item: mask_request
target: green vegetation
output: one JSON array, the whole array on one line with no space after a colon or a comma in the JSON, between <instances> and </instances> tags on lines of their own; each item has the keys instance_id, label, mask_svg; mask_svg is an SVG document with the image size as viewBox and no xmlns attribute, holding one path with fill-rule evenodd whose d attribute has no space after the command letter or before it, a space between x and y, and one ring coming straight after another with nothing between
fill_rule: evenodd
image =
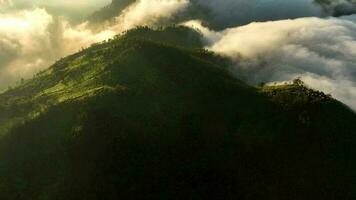
<instances>
[{"instance_id":1,"label":"green vegetation","mask_svg":"<svg viewBox=\"0 0 356 200\"><path fill-rule=\"evenodd\" d=\"M232 77L227 71L227 60L200 48L195 33L179 27L157 30L138 28L107 42L98 44L61 60L32 79L0 95L0 199L11 200L74 199L274 199L353 199L356 194L354 180L355 175L356 115L348 108L331 97L307 88L298 82L289 85L252 87Z\"/></svg>"}]
</instances>

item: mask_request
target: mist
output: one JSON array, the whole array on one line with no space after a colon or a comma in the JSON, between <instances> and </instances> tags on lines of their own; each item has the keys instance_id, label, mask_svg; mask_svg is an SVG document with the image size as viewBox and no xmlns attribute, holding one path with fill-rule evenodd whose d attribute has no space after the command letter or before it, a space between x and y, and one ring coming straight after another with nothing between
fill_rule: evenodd
<instances>
[{"instance_id":1,"label":"mist","mask_svg":"<svg viewBox=\"0 0 356 200\"><path fill-rule=\"evenodd\" d=\"M170 24L170 19L176 15L183 11L187 8L189 4L189 0L140 0L130 6L123 11L122 14L117 17L116 18L114 27L109 27L109 29L113 29L120 32L133 28L137 26L162 26Z\"/></svg>"},{"instance_id":2,"label":"mist","mask_svg":"<svg viewBox=\"0 0 356 200\"><path fill-rule=\"evenodd\" d=\"M355 14L356 12L356 2L353 0L315 0L315 4L316 3L323 8L324 12L328 13L330 15L335 16L339 16Z\"/></svg>"},{"instance_id":3,"label":"mist","mask_svg":"<svg viewBox=\"0 0 356 200\"><path fill-rule=\"evenodd\" d=\"M19 1L2 0L0 6L1 10L0 19L0 91L5 89L9 86L13 85L20 80L30 78L36 73L48 67L59 59L75 52L92 44L106 40L129 29L139 26L156 26L164 24L165 22L169 23L169 19L183 10L188 6L189 1L185 0L178 0L174 1L170 0L142 0L130 6L120 15L115 19L115 23L104 27L102 30L92 30L88 21L85 20L79 23L74 23L65 16L59 16L50 12L46 7L40 7L44 1L34 1L32 6L25 6L30 2L26 1ZM57 5L61 7L69 5L69 1L63 1ZM55 5L55 1L47 1L45 5ZM85 1L77 1L75 5L79 7ZM83 6L88 7L89 5Z\"/></svg>"},{"instance_id":4,"label":"mist","mask_svg":"<svg viewBox=\"0 0 356 200\"><path fill-rule=\"evenodd\" d=\"M185 6L185 11L174 14L176 16L170 19L172 23L176 23L189 20L200 20L204 22L204 24L215 30L221 30L230 27L245 25L252 22L262 22L274 20L293 19L303 17L317 17L340 16L355 13L355 4L350 0L218 0L180 0L155 0L153 1L147 1L151 8L151 10L155 10L156 5L167 4L185 3L189 2L189 5ZM121 5L116 13L118 16L126 5L131 3L131 8L136 4L144 4L145 1L139 0L113 0L115 5ZM97 16L106 16L109 21L111 20L109 16L115 16L115 14L102 13ZM113 12L113 9L109 9L102 12Z\"/></svg>"},{"instance_id":5,"label":"mist","mask_svg":"<svg viewBox=\"0 0 356 200\"><path fill-rule=\"evenodd\" d=\"M196 4L208 10L210 14L208 18L202 20L208 20L208 24L215 28L221 29L222 28L233 27L238 25L242 25L257 21L266 21L284 19L303 17L312 16L323 16L323 11L320 6L314 4L313 0L248 0L250 1L242 0L224 0L220 1L210 0L196 0Z\"/></svg>"},{"instance_id":6,"label":"mist","mask_svg":"<svg viewBox=\"0 0 356 200\"><path fill-rule=\"evenodd\" d=\"M243 26L228 29L218 32L212 31L203 26L197 21L186 22L185 25L198 29L205 35L205 39L208 49L233 60L235 64L231 66L230 71L237 77L255 85L262 83L288 81L297 78L301 78L308 86L331 94L336 98L340 100L356 110L356 25L353 21L349 20L334 18L323 19L322 18L302 18L291 20L287 20L253 23Z\"/></svg>"},{"instance_id":7,"label":"mist","mask_svg":"<svg viewBox=\"0 0 356 200\"><path fill-rule=\"evenodd\" d=\"M87 20L76 21L65 9L70 7L83 9L83 13L98 9L109 2L105 0L77 1L73 5L66 1L57 2L51 1L0 0L0 90L6 88L22 78L30 78L39 71L45 69L59 59L98 42L108 39L129 29L142 25L154 27L175 24L181 24L198 29L202 32L206 48L232 60L234 64L230 68L231 73L237 77L255 85L264 82L271 82L288 81L298 77L311 87L332 95L356 110L356 36L356 16L328 17L334 15L339 6L352 10L354 3L345 0L333 1L295 0L291 1L283 0L225 0L219 1L203 0L138 0L127 7L110 23L106 24L99 30L92 30ZM51 8L58 8L56 12L51 11Z\"/></svg>"},{"instance_id":8,"label":"mist","mask_svg":"<svg viewBox=\"0 0 356 200\"><path fill-rule=\"evenodd\" d=\"M86 23L76 25L72 25L64 19L51 15L44 9L36 8L17 11L11 11L4 14L0 14L0 89L4 89L23 78L27 79L32 77L32 75L48 67L60 58L68 55L77 51L81 48L85 48L94 43L102 41L117 34L113 31L106 30L98 32L94 32L87 28Z\"/></svg>"},{"instance_id":9,"label":"mist","mask_svg":"<svg viewBox=\"0 0 356 200\"><path fill-rule=\"evenodd\" d=\"M89 15L96 10L110 3L110 0L75 0L77 1L69 0L59 0L61 1L53 0L0 0L0 11L4 12L8 11L12 11L28 9L40 8L44 8L53 15L57 16L61 16L66 18L66 20L74 22L79 22L86 19L85 18Z\"/></svg>"}]
</instances>

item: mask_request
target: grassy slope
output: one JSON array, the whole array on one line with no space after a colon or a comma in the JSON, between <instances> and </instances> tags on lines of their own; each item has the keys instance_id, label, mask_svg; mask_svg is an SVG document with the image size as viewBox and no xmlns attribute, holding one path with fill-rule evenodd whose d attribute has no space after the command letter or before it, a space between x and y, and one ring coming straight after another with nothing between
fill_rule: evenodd
<instances>
[{"instance_id":1,"label":"grassy slope","mask_svg":"<svg viewBox=\"0 0 356 200\"><path fill-rule=\"evenodd\" d=\"M62 60L23 85L0 95L0 125L3 136L0 143L0 199L100 199L137 198L190 198L293 199L350 199L354 194L352 179L355 165L354 155L356 115L339 102L299 85L257 88L250 87L230 76L224 68L223 59L203 50L183 48L181 40L164 40L165 44L154 42L163 37L161 32L139 29L109 42L97 45Z\"/></svg>"}]
</instances>

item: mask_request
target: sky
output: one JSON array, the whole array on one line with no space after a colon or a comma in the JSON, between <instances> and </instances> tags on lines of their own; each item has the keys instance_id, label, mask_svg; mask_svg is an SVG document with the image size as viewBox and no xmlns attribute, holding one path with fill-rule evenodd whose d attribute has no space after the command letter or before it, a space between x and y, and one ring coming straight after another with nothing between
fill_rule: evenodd
<instances>
[{"instance_id":1,"label":"sky","mask_svg":"<svg viewBox=\"0 0 356 200\"><path fill-rule=\"evenodd\" d=\"M59 0L61 1L55 0L0 0L0 3L2 3L2 7L15 8L20 8L38 6L51 6L59 8L80 8L85 10L94 8L97 9L110 3L112 1L108 0L74 0L76 1L70 0Z\"/></svg>"},{"instance_id":2,"label":"sky","mask_svg":"<svg viewBox=\"0 0 356 200\"><path fill-rule=\"evenodd\" d=\"M69 20L76 21L83 19L89 15L93 12L110 3L112 0L0 0L0 12L7 12L11 10L20 10L32 8L46 8L51 14L65 17Z\"/></svg>"},{"instance_id":3,"label":"sky","mask_svg":"<svg viewBox=\"0 0 356 200\"><path fill-rule=\"evenodd\" d=\"M111 23L104 23L101 29L92 30L90 24L84 19L91 13L110 3L109 0L63 0L59 1L49 0L0 0L0 90L14 84L22 78L28 79L41 70L45 69L59 59L73 53L94 43L108 39L126 30L139 25L158 26L177 23L200 30L207 49L227 57L233 61L230 70L233 75L250 83L290 81L295 78L300 78L309 86L329 94L356 110L356 44L356 15L333 17L335 10L342 10L352 11L355 6L345 0L338 0L331 4L318 5L312 0L161 0L140 0L118 13Z\"/></svg>"}]
</instances>

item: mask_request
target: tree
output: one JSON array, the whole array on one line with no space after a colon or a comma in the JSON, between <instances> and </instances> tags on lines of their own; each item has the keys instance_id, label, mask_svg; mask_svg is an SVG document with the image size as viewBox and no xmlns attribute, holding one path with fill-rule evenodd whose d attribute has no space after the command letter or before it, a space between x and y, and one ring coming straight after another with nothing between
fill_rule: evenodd
<instances>
[{"instance_id":1,"label":"tree","mask_svg":"<svg viewBox=\"0 0 356 200\"><path fill-rule=\"evenodd\" d=\"M304 84L304 82L299 78L297 78L293 80L293 84L300 86L303 86Z\"/></svg>"}]
</instances>

